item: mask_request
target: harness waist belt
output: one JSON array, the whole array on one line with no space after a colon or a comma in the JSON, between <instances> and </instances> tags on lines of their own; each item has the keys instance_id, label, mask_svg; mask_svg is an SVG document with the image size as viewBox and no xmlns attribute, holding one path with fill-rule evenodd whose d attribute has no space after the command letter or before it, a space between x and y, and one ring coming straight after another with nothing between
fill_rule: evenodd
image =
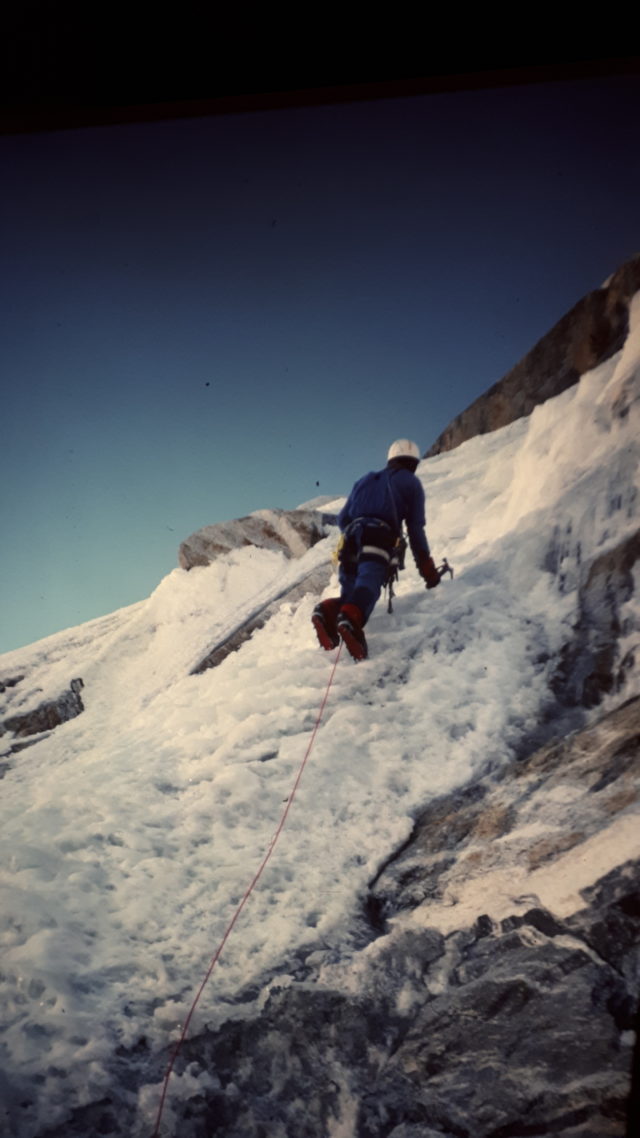
<instances>
[{"instance_id":1,"label":"harness waist belt","mask_svg":"<svg viewBox=\"0 0 640 1138\"><path fill-rule=\"evenodd\" d=\"M361 554L371 554L383 558L384 560L389 561L391 557L390 552L375 546L369 545L363 545L361 548Z\"/></svg>"}]
</instances>

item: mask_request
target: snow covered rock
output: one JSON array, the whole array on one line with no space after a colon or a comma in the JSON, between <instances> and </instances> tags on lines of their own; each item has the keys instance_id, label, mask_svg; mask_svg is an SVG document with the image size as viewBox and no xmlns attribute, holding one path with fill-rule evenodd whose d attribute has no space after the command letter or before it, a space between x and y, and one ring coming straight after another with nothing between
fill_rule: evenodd
<instances>
[{"instance_id":1,"label":"snow covered rock","mask_svg":"<svg viewBox=\"0 0 640 1138\"><path fill-rule=\"evenodd\" d=\"M604 695L623 690L627 676L635 667L637 646L623 646L627 630L620 610L634 593L634 568L640 560L640 530L580 568L577 593L577 610L572 637L565 644L559 654L557 668L550 685L560 701L570 706L588 707L597 705Z\"/></svg>"},{"instance_id":2,"label":"snow covered rock","mask_svg":"<svg viewBox=\"0 0 640 1138\"><path fill-rule=\"evenodd\" d=\"M80 714L85 709L80 694L84 684L81 678L71 680L69 689L53 700L46 701L31 710L14 713L3 720L2 727L5 732L12 732L18 739L48 731Z\"/></svg>"},{"instance_id":3,"label":"snow covered rock","mask_svg":"<svg viewBox=\"0 0 640 1138\"><path fill-rule=\"evenodd\" d=\"M434 799L418 817L411 837L405 847L383 867L370 888L369 906L375 909L378 924L384 928L405 910L414 910L414 919L439 927L445 934L488 914L493 925L505 917L518 896L564 916L580 907L581 888L593 880L592 867L597 864L596 879L636 856L639 848L634 833L640 800L640 697L635 697L583 730L553 742L505 768L491 772L448 795Z\"/></svg>"},{"instance_id":4,"label":"snow covered rock","mask_svg":"<svg viewBox=\"0 0 640 1138\"><path fill-rule=\"evenodd\" d=\"M24 675L11 677L0 683L0 737L8 736L3 741L3 755L15 754L46 737L55 728L81 714L85 708L80 694L85 682L79 677L72 679L68 688L53 698L42 699L42 689L26 684L26 692L22 691L21 684L26 679Z\"/></svg>"},{"instance_id":5,"label":"snow covered rock","mask_svg":"<svg viewBox=\"0 0 640 1138\"><path fill-rule=\"evenodd\" d=\"M335 515L312 508L301 507L295 510L264 509L238 520L206 526L185 540L179 548L179 564L184 569L207 565L235 549L251 546L283 553L288 558L298 559L328 535L336 520ZM327 561L300 581L288 582L275 597L272 592L264 604L251 613L222 639L213 643L192 670L192 674L200 674L209 668L218 666L230 652L237 651L254 632L263 626L285 600L290 603L299 599L308 592L320 593L329 581L329 563Z\"/></svg>"},{"instance_id":6,"label":"snow covered rock","mask_svg":"<svg viewBox=\"0 0 640 1138\"><path fill-rule=\"evenodd\" d=\"M182 542L179 549L179 565L185 569L206 565L234 549L249 545L284 553L289 557L298 558L326 535L326 523L334 520L316 510L308 509L289 510L263 509L237 520L205 526Z\"/></svg>"},{"instance_id":7,"label":"snow covered rock","mask_svg":"<svg viewBox=\"0 0 640 1138\"><path fill-rule=\"evenodd\" d=\"M628 1134L630 1077L640 994L640 863L637 834L640 787L640 701L638 697L583 732L437 800L419 817L410 840L373 880L364 910L371 927L347 965L326 955L315 968L309 959L297 982L271 982L265 1004L256 1016L231 1017L217 1032L206 1031L186 1044L183 1064L216 1072L217 1086L196 1109L199 1126L229 1138L259 1138L267 1127L286 1138L302 1135L440 1135L448 1138L559 1134L577 1138ZM196 1110L193 1100L177 1115L185 1126Z\"/></svg>"}]
</instances>

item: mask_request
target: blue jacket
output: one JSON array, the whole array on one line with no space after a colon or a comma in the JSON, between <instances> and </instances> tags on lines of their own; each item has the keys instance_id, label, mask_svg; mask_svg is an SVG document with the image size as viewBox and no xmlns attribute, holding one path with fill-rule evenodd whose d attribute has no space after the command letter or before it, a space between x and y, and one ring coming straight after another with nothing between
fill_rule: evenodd
<instances>
[{"instance_id":1,"label":"blue jacket","mask_svg":"<svg viewBox=\"0 0 640 1138\"><path fill-rule=\"evenodd\" d=\"M406 523L410 546L416 563L421 555L429 555L429 548L425 532L425 498L422 482L408 469L388 466L381 471L369 473L355 483L345 504L338 516L338 524L343 533L355 518L365 517L376 518L386 523L400 536L402 523Z\"/></svg>"}]
</instances>

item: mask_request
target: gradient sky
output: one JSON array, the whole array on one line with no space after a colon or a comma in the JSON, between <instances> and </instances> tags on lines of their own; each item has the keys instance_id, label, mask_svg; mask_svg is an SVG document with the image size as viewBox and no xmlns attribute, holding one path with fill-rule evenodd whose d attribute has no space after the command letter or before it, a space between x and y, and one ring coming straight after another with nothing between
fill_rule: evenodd
<instances>
[{"instance_id":1,"label":"gradient sky","mask_svg":"<svg viewBox=\"0 0 640 1138\"><path fill-rule=\"evenodd\" d=\"M268 506L293 507L316 496L345 494L357 476L383 463L389 441L409 434L424 451L452 418L505 373L572 305L640 249L640 77L619 76L456 93L0 137L1 380L2 384L0 653L146 597L176 564L178 543L199 527Z\"/></svg>"}]
</instances>

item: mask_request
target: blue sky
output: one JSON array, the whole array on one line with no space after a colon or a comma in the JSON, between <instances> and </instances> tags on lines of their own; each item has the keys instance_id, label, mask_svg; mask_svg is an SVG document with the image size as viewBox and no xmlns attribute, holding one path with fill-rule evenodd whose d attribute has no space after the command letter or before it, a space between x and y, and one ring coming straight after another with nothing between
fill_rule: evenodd
<instances>
[{"instance_id":1,"label":"blue sky","mask_svg":"<svg viewBox=\"0 0 640 1138\"><path fill-rule=\"evenodd\" d=\"M292 507L319 494L341 495L363 471L382 464L389 441L408 434L425 450L452 418L499 378L579 299L640 248L640 156L637 144L640 78L619 76L417 97L0 137L2 380L0 652L141 599L177 564L178 543L200 526L269 506Z\"/></svg>"}]
</instances>

